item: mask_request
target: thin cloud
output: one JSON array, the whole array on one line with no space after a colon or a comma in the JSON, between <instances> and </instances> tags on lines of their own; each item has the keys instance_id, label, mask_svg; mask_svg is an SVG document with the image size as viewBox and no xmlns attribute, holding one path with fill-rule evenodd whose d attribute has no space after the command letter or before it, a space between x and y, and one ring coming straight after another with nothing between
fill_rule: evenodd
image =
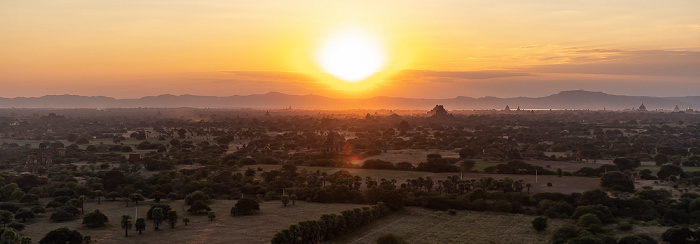
<instances>
[{"instance_id":1,"label":"thin cloud","mask_svg":"<svg viewBox=\"0 0 700 244\"><path fill-rule=\"evenodd\" d=\"M531 73L496 70L488 71L443 71L421 70L404 69L393 76L393 79L398 80L411 80L420 79L443 78L470 80L478 80L498 78L514 77L533 76Z\"/></svg>"},{"instance_id":2,"label":"thin cloud","mask_svg":"<svg viewBox=\"0 0 700 244\"><path fill-rule=\"evenodd\" d=\"M637 51L627 51L600 49L570 49L580 54L585 53L590 55L568 57L568 62L563 64L541 65L532 66L525 69L530 72L565 73L600 74L625 75L656 76L672 76L695 77L700 76L700 56L700 52L694 51L643 50ZM567 57L565 54L561 57Z\"/></svg>"},{"instance_id":3,"label":"thin cloud","mask_svg":"<svg viewBox=\"0 0 700 244\"><path fill-rule=\"evenodd\" d=\"M256 78L264 80L287 81L307 81L311 82L319 80L309 75L303 73L293 72L264 71L225 71L225 73L233 74L233 75L241 77L247 77Z\"/></svg>"}]
</instances>

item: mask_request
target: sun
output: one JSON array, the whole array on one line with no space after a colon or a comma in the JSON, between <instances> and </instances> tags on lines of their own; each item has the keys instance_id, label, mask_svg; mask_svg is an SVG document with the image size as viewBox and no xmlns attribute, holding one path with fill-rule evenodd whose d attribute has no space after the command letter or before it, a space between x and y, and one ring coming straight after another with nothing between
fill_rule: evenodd
<instances>
[{"instance_id":1,"label":"sun","mask_svg":"<svg viewBox=\"0 0 700 244\"><path fill-rule=\"evenodd\" d=\"M377 38L369 33L357 30L344 30L333 33L322 42L317 54L317 62L324 72L332 75L339 79L349 82L357 82L365 79L382 70L386 60L386 55L384 50Z\"/></svg>"}]
</instances>

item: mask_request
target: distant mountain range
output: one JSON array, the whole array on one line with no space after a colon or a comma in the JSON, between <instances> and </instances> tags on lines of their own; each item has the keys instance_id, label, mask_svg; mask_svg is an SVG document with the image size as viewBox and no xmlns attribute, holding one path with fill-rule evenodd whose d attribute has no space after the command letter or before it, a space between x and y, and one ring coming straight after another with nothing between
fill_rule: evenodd
<instances>
[{"instance_id":1,"label":"distant mountain range","mask_svg":"<svg viewBox=\"0 0 700 244\"><path fill-rule=\"evenodd\" d=\"M238 95L224 97L187 95L169 95L149 96L136 99L119 99L102 96L54 95L36 97L0 98L0 108L136 108L140 107L159 108L178 108L182 107L199 108L241 108L264 109L281 109L291 107L295 109L411 109L428 110L438 104L443 105L448 110L495 109L504 109L507 105L512 109L570 109L613 110L636 109L643 103L648 110L673 110L677 104L682 111L688 108L700 108L700 96L670 97L634 96L616 95L580 90L573 90L542 97L520 97L506 98L488 97L476 98L459 96L455 98L441 99L428 99L389 97L383 96L361 99L332 98L315 95L291 95L274 92L242 96Z\"/></svg>"}]
</instances>

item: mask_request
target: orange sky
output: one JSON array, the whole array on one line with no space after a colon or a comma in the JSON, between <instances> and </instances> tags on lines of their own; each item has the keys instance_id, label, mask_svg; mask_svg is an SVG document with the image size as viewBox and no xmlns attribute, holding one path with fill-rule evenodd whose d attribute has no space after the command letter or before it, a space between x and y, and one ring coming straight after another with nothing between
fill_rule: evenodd
<instances>
[{"instance_id":1,"label":"orange sky","mask_svg":"<svg viewBox=\"0 0 700 244\"><path fill-rule=\"evenodd\" d=\"M700 95L700 1L464 1L288 1L139 1L123 0L45 1L0 1L0 97L37 96L56 94L99 95L127 98L164 94L186 94L222 96L241 95L274 91L291 94L315 94L333 97L368 97L377 95L434 98L462 96L482 97L543 96L563 90L582 89L618 94L671 96ZM388 61L373 78L351 85L322 72L313 57L327 33L347 27L365 30L380 42L385 49Z\"/></svg>"}]
</instances>

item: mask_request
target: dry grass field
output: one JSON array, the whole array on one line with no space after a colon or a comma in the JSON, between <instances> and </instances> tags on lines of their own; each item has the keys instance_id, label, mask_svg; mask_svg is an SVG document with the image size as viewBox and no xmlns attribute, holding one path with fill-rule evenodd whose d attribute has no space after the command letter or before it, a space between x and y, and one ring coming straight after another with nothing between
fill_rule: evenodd
<instances>
[{"instance_id":1,"label":"dry grass field","mask_svg":"<svg viewBox=\"0 0 700 244\"><path fill-rule=\"evenodd\" d=\"M99 205L94 201L85 202L85 213L98 209L110 218L106 227L102 228L89 229L81 225L82 218L66 222L57 223L50 221L48 217L54 211L49 209L47 214L35 219L26 222L26 229L22 233L31 237L34 242L38 242L47 232L62 227L66 227L77 230L84 235L89 235L98 243L205 243L209 244L220 243L269 243L273 236L279 231L302 220L319 219L322 214L335 213L362 206L351 204L322 204L297 201L295 205L289 205L285 207L278 201L274 201L261 203L261 212L255 215L233 217L229 214L230 208L237 202L233 200L215 200L209 205L217 214L215 221L210 221L206 215L193 215L186 213L185 209L190 206L183 205L183 201L162 201L177 211L180 219L175 228L171 229L165 220L159 231L154 231L152 222L148 220L146 230L140 235L133 229L129 231L129 237L124 237L124 230L120 228L121 215L129 214L134 218L137 208L139 217L145 217L151 203L140 203L135 208L132 202L128 209L122 201L104 201ZM187 216L191 221L186 227L181 220Z\"/></svg>"},{"instance_id":2,"label":"dry grass field","mask_svg":"<svg viewBox=\"0 0 700 244\"><path fill-rule=\"evenodd\" d=\"M538 232L533 229L530 221L536 216L488 212L458 211L456 215L449 215L445 212L412 207L402 210L334 240L329 243L339 243L362 244L374 243L377 238L386 234L392 233L403 238L408 243L492 243L504 244L515 243L521 244L528 243L550 243L552 232L563 225L575 225L575 221L568 219L549 219L549 226L544 232ZM666 228L654 226L636 226L633 230L625 232L615 230L615 225L604 227L617 238L633 234L647 234L658 239Z\"/></svg>"}]
</instances>

